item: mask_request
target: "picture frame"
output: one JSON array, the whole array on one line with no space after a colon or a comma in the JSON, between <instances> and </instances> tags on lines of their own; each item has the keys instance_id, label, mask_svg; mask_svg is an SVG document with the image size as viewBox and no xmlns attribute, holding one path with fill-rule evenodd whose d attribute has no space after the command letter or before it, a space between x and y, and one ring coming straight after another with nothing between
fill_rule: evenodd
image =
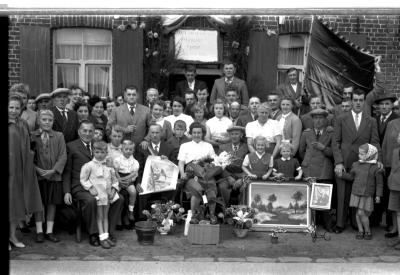
<instances>
[{"instance_id":1,"label":"picture frame","mask_svg":"<svg viewBox=\"0 0 400 275\"><path fill-rule=\"evenodd\" d=\"M313 183L311 189L310 209L321 210L330 210L331 208L331 203L333 188L333 184L319 183Z\"/></svg>"},{"instance_id":2,"label":"picture frame","mask_svg":"<svg viewBox=\"0 0 400 275\"><path fill-rule=\"evenodd\" d=\"M259 210L255 217L257 222L253 223L252 230L257 231L273 231L279 229L290 232L309 232L312 230L311 211L309 206L310 192L310 185L305 182L287 182L283 183L269 182L259 182L255 181L250 183L248 189L248 206Z\"/></svg>"},{"instance_id":3,"label":"picture frame","mask_svg":"<svg viewBox=\"0 0 400 275\"><path fill-rule=\"evenodd\" d=\"M167 191L176 190L176 186L179 172L179 167L172 162L168 160L162 160L160 156L148 156L146 161L141 184L143 191L140 195L163 192Z\"/></svg>"}]
</instances>

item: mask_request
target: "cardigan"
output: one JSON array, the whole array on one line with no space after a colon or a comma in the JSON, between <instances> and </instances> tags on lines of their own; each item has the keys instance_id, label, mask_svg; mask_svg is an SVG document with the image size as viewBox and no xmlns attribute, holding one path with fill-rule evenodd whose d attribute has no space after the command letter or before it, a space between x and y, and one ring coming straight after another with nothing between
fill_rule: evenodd
<instances>
[{"instance_id":1,"label":"cardigan","mask_svg":"<svg viewBox=\"0 0 400 275\"><path fill-rule=\"evenodd\" d=\"M361 163L358 161L353 163L350 173L344 172L342 178L349 181L353 181L352 190L352 195L365 196L372 197L375 193L377 197L382 197L383 191L383 175L379 168L377 164Z\"/></svg>"}]
</instances>

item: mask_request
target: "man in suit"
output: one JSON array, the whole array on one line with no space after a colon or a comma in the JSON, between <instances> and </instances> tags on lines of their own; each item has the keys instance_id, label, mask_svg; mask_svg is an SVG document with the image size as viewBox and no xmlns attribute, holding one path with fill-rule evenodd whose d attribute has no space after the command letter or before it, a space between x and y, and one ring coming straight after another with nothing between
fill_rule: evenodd
<instances>
[{"instance_id":1,"label":"man in suit","mask_svg":"<svg viewBox=\"0 0 400 275\"><path fill-rule=\"evenodd\" d=\"M173 148L166 143L161 141L161 135L162 127L157 124L151 124L149 128L149 134L150 140L146 150L140 147L138 149L137 156L137 160L139 163L139 169L137 181L137 189L139 193L143 191L141 184L144 170L147 158L151 155L154 156L159 156L163 159L167 159L175 163L177 162L175 154ZM139 201L138 199L139 209L139 219L146 219L142 212L144 209L148 209L147 202L150 200L158 200L162 199L167 200L173 200L175 196L175 190L165 192L149 194L145 195L139 195Z\"/></svg>"},{"instance_id":2,"label":"man in suit","mask_svg":"<svg viewBox=\"0 0 400 275\"><path fill-rule=\"evenodd\" d=\"M335 229L335 233L341 233L345 227L347 217L352 186L352 182L346 181L341 178L343 171L349 172L353 163L358 161L358 151L360 146L366 143L373 145L379 150L378 167L383 168L381 151L379 143L379 138L376 120L364 112L365 92L356 88L352 94L352 110L336 118L335 124L334 135L333 152L335 163L335 169L337 189L337 221ZM355 218L355 212L351 208L352 212L351 219L353 228L357 228Z\"/></svg>"},{"instance_id":3,"label":"man in suit","mask_svg":"<svg viewBox=\"0 0 400 275\"><path fill-rule=\"evenodd\" d=\"M235 185L235 182L239 180L238 183L242 183L241 180L243 176L243 172L241 168L243 161L248 151L247 144L243 140L245 133L245 128L240 126L233 126L227 130L230 137L230 142L220 146L218 154L225 152L229 153L232 157L232 163L225 168L221 176L221 178L217 183L218 189L221 196L226 206L228 206L231 197L231 193L232 189L239 189L239 199L239 203L244 202L245 190L240 190L240 185L238 184Z\"/></svg>"},{"instance_id":4,"label":"man in suit","mask_svg":"<svg viewBox=\"0 0 400 275\"><path fill-rule=\"evenodd\" d=\"M271 119L278 120L280 117L282 113L279 107L280 107L280 101L281 99L278 93L276 92L271 92L273 93L269 93L267 97L267 101L271 107L271 111L270 116Z\"/></svg>"},{"instance_id":5,"label":"man in suit","mask_svg":"<svg viewBox=\"0 0 400 275\"><path fill-rule=\"evenodd\" d=\"M187 65L185 68L185 80L179 81L176 85L175 90L175 94L172 95L171 99L175 96L177 95L182 97L183 98L186 91L189 89L195 92L195 93L199 90L207 89L207 86L205 82L200 80L196 80L196 67L193 65Z\"/></svg>"},{"instance_id":6,"label":"man in suit","mask_svg":"<svg viewBox=\"0 0 400 275\"><path fill-rule=\"evenodd\" d=\"M146 92L146 106L150 109L151 109L153 102L157 101L159 98L159 93L157 89L153 88L149 88Z\"/></svg>"},{"instance_id":7,"label":"man in suit","mask_svg":"<svg viewBox=\"0 0 400 275\"><path fill-rule=\"evenodd\" d=\"M50 109L54 115L54 119L53 130L61 132L64 134L64 138L66 143L78 139L78 133L79 121L76 112L67 108L66 107L68 100L68 96L71 91L66 88L56 88L51 94L53 101L54 106Z\"/></svg>"},{"instance_id":8,"label":"man in suit","mask_svg":"<svg viewBox=\"0 0 400 275\"><path fill-rule=\"evenodd\" d=\"M79 138L67 144L67 162L63 174L63 184L64 200L65 204L70 205L72 204L72 199L78 200L81 205L83 222L85 222L87 230L89 234L89 243L94 246L99 246L97 219L97 202L94 196L93 196L83 188L80 182L80 174L82 166L86 163L92 160L93 151L92 146L92 142L94 134L94 124L87 120L81 122L78 132ZM123 198L121 197L109 206L109 227L110 239L115 242L114 229L121 214L123 203Z\"/></svg>"},{"instance_id":9,"label":"man in suit","mask_svg":"<svg viewBox=\"0 0 400 275\"><path fill-rule=\"evenodd\" d=\"M304 130L308 128L313 128L314 122L313 123L313 118L311 114L313 110L322 108L322 100L320 96L316 95L310 97L310 105L311 111L306 114L301 116L300 118L302 123L302 129ZM333 126L333 120L334 118L332 114L328 114L326 118L327 120L327 126Z\"/></svg>"},{"instance_id":10,"label":"man in suit","mask_svg":"<svg viewBox=\"0 0 400 275\"><path fill-rule=\"evenodd\" d=\"M143 140L147 133L148 126L151 119L150 110L149 108L143 105L137 103L137 96L138 90L136 86L132 85L128 85L125 89L124 93L124 97L125 103L113 109L111 115L109 116L108 121L106 128L109 134L113 125L119 125L125 129L124 135L124 139L130 139L135 143L136 147L136 151L139 145Z\"/></svg>"},{"instance_id":11,"label":"man in suit","mask_svg":"<svg viewBox=\"0 0 400 275\"><path fill-rule=\"evenodd\" d=\"M396 101L397 97L388 93L383 93L375 100L375 104L378 104L379 110L380 115L375 117L377 122L381 148L382 148L382 145L388 123L393 120L399 117L397 114L392 111L394 102ZM390 210L387 210L388 205L389 191L387 183L388 177L390 174L390 170L385 172L384 181L383 195L379 204L374 204L374 210L371 214L370 218L370 222L371 226L377 226L380 224L382 217L382 213L386 210L386 224L390 225L392 221L391 216L392 214ZM388 236L391 237L390 233Z\"/></svg>"},{"instance_id":12,"label":"man in suit","mask_svg":"<svg viewBox=\"0 0 400 275\"><path fill-rule=\"evenodd\" d=\"M246 125L250 122L257 120L258 116L257 110L259 105L261 104L260 99L257 97L251 97L249 100L249 106L247 110L245 110L240 114L236 124L238 126L246 127Z\"/></svg>"},{"instance_id":13,"label":"man in suit","mask_svg":"<svg viewBox=\"0 0 400 275\"><path fill-rule=\"evenodd\" d=\"M238 92L239 98L239 103L246 105L248 104L249 100L247 87L245 81L234 76L236 69L234 64L229 61L225 61L223 67L223 72L224 76L220 78L215 80L211 93L210 101L213 105L217 98L224 100L225 98L226 86L234 86Z\"/></svg>"},{"instance_id":14,"label":"man in suit","mask_svg":"<svg viewBox=\"0 0 400 275\"><path fill-rule=\"evenodd\" d=\"M277 87L277 91L280 93L281 98L288 97L292 99L295 103L295 106L293 106L293 113L299 116L300 115L307 113L308 107L308 97L306 93L302 89L302 84L299 80L298 72L296 68L289 68L287 71L287 75L288 79L287 82L282 84Z\"/></svg>"}]
</instances>

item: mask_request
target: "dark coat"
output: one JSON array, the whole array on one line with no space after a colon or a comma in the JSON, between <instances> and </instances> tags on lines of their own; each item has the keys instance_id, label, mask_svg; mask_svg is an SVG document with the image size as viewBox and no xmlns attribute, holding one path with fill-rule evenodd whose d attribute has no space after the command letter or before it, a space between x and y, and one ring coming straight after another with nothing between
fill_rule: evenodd
<instances>
[{"instance_id":1,"label":"dark coat","mask_svg":"<svg viewBox=\"0 0 400 275\"><path fill-rule=\"evenodd\" d=\"M385 134L388 123L393 120L400 117L394 112L393 111L389 117L388 117L384 123L381 123L381 116L375 117L377 121L378 131L380 142L381 147L382 145Z\"/></svg>"},{"instance_id":2,"label":"dark coat","mask_svg":"<svg viewBox=\"0 0 400 275\"><path fill-rule=\"evenodd\" d=\"M388 179L388 187L390 190L399 191L400 191L400 159L399 152L400 148L396 148L393 153L392 156L391 171L390 175Z\"/></svg>"},{"instance_id":3,"label":"dark coat","mask_svg":"<svg viewBox=\"0 0 400 275\"><path fill-rule=\"evenodd\" d=\"M381 150L379 142L379 138L376 120L370 116L363 112L358 131L357 131L351 111L343 114L336 119L334 130L333 153L335 161L335 165L342 163L346 169L350 169L353 163L358 161L358 157L359 147L365 143L369 143L377 148L379 153L379 160L382 160Z\"/></svg>"},{"instance_id":4,"label":"dark coat","mask_svg":"<svg viewBox=\"0 0 400 275\"><path fill-rule=\"evenodd\" d=\"M377 164L363 163L357 161L353 163L350 173L344 173L343 178L349 181L353 181L351 193L355 195L362 196L374 196L382 197L383 191L383 175Z\"/></svg>"},{"instance_id":5,"label":"dark coat","mask_svg":"<svg viewBox=\"0 0 400 275\"><path fill-rule=\"evenodd\" d=\"M308 128L311 129L315 126L314 125L313 119L310 113L310 112L306 114L301 116L300 118L302 123L303 130L308 129ZM327 126L333 126L334 124L334 117L332 114L328 114L327 119Z\"/></svg>"},{"instance_id":6,"label":"dark coat","mask_svg":"<svg viewBox=\"0 0 400 275\"><path fill-rule=\"evenodd\" d=\"M255 121L252 116L251 117L250 111L245 112L244 114L240 115L237 121L236 125L239 126L246 127L246 125L250 122L251 122Z\"/></svg>"},{"instance_id":7,"label":"dark coat","mask_svg":"<svg viewBox=\"0 0 400 275\"><path fill-rule=\"evenodd\" d=\"M79 122L78 117L76 112L72 110L68 110L67 114L68 118L68 120L66 124L64 123L64 119L59 111L55 106L50 109L53 112L54 116L53 130L55 131L62 132L64 136L65 142L67 143L74 140L78 138L78 134Z\"/></svg>"},{"instance_id":8,"label":"dark coat","mask_svg":"<svg viewBox=\"0 0 400 275\"><path fill-rule=\"evenodd\" d=\"M172 97L175 96L181 96L183 99L185 93L189 88L187 80L186 79L178 82L177 83L175 89L175 94L172 95ZM202 90L207 88L207 86L205 82L200 80L195 79L194 91L196 95L196 93L199 89ZM171 96L170 98L172 99Z\"/></svg>"},{"instance_id":9,"label":"dark coat","mask_svg":"<svg viewBox=\"0 0 400 275\"><path fill-rule=\"evenodd\" d=\"M69 193L73 194L79 191L85 191L80 183L80 174L82 166L86 163L92 160L90 153L83 143L80 138L68 143L67 144L67 162L63 174L63 190L64 194Z\"/></svg>"},{"instance_id":10,"label":"dark coat","mask_svg":"<svg viewBox=\"0 0 400 275\"><path fill-rule=\"evenodd\" d=\"M300 156L303 160L302 163L302 167L305 177L315 177L318 179L330 180L334 178L333 156L332 149L333 136L334 132L333 128L329 126L323 130L323 134L319 137L318 142L322 143L326 148L322 151L314 148L312 143L317 141L316 134L314 128L304 130L301 137L300 141L299 152Z\"/></svg>"},{"instance_id":11,"label":"dark coat","mask_svg":"<svg viewBox=\"0 0 400 275\"><path fill-rule=\"evenodd\" d=\"M235 77L234 76L232 83L229 85L236 87L236 88L238 92L239 99L239 103L243 104L244 105L248 105L249 99L247 87L245 81L239 78ZM225 77L221 77L221 78L216 79L213 86L210 97L210 102L213 103L219 98L223 100L225 100L225 89L226 85L225 81Z\"/></svg>"},{"instance_id":12,"label":"dark coat","mask_svg":"<svg viewBox=\"0 0 400 275\"><path fill-rule=\"evenodd\" d=\"M231 164L231 165L240 166L241 168L244 159L247 154L249 153L247 144L241 142L235 156L234 160ZM224 144L220 145L218 154L225 151L226 152L233 155L233 151L232 142L231 142Z\"/></svg>"},{"instance_id":13,"label":"dark coat","mask_svg":"<svg viewBox=\"0 0 400 275\"><path fill-rule=\"evenodd\" d=\"M309 106L308 108L308 103L309 101L307 96L303 93L302 92L302 83L300 82L297 83L296 91L295 92L293 88L289 82L281 84L277 87L277 90L281 97L281 99L284 97L288 97L292 99L294 101L296 101L296 99L301 98L303 104L300 109L300 113L299 114L299 109L295 104L293 107L292 112L297 115L301 115L307 113Z\"/></svg>"}]
</instances>

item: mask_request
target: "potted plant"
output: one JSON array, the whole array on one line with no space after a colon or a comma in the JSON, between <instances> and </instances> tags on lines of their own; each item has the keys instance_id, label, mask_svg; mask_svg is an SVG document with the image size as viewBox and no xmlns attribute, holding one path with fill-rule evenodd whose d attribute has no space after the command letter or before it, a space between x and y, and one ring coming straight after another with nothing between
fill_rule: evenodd
<instances>
[{"instance_id":1,"label":"potted plant","mask_svg":"<svg viewBox=\"0 0 400 275\"><path fill-rule=\"evenodd\" d=\"M143 214L146 215L148 221L153 221L157 223L157 229L161 235L165 235L169 233L175 223L180 223L183 219L183 213L185 212L184 208L180 207L180 205L173 202L173 201L169 201L165 203L156 202L151 205L151 211L143 210Z\"/></svg>"},{"instance_id":2,"label":"potted plant","mask_svg":"<svg viewBox=\"0 0 400 275\"><path fill-rule=\"evenodd\" d=\"M240 238L246 237L249 230L252 227L253 223L256 223L255 215L259 212L257 209L248 206L240 205L233 205L225 209L225 217L228 223L234 225L233 231L236 236Z\"/></svg>"}]
</instances>

